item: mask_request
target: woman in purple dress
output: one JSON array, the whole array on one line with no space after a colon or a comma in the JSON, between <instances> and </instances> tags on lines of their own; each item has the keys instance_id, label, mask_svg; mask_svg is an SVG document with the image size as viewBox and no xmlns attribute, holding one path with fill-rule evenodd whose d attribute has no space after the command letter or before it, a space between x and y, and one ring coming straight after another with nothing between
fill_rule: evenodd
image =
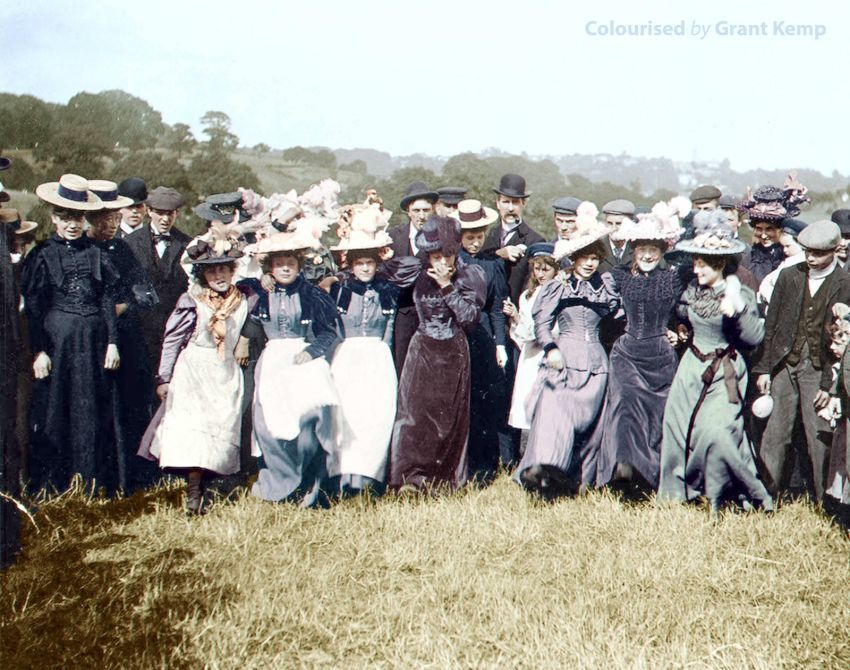
<instances>
[{"instance_id":1,"label":"woman in purple dress","mask_svg":"<svg viewBox=\"0 0 850 670\"><path fill-rule=\"evenodd\" d=\"M602 413L608 374L608 361L597 334L601 318L618 311L620 300L610 273L599 274L597 269L606 252L601 240L610 231L597 221L593 211L578 216L576 233L568 240L557 242L555 258L569 257L574 266L542 286L533 308L535 334L545 353L534 387L528 397L526 408L531 425L527 447L514 478L527 489L549 496L573 492L580 488L595 484L599 441L599 419ZM556 321L559 329L557 337L552 333Z\"/></svg>"},{"instance_id":2,"label":"woman in purple dress","mask_svg":"<svg viewBox=\"0 0 850 670\"><path fill-rule=\"evenodd\" d=\"M691 202L684 198L678 198L668 203L657 203L652 212L624 222L615 235L634 249L634 263L613 268L612 274L621 297L627 321L625 332L615 343L610 354L609 380L597 477L597 486L613 483L640 491L652 491L658 486L660 449L664 408L678 363L674 348L678 336L667 328L677 301L692 275L689 264L676 269L663 269L658 267L663 255L681 234L680 217L690 212Z\"/></svg>"},{"instance_id":3,"label":"woman in purple dress","mask_svg":"<svg viewBox=\"0 0 850 670\"><path fill-rule=\"evenodd\" d=\"M405 485L418 487L447 483L456 489L467 481L467 442L469 430L470 390L470 366L467 334L477 323L486 298L487 284L484 272L480 267L465 263L460 257L460 224L453 218L432 216L423 226L416 238L416 246L430 255L427 263L409 257L388 261L383 268L391 280L402 286L413 284L419 327L411 340L399 385L399 396L390 452L389 486L398 489Z\"/></svg>"}]
</instances>

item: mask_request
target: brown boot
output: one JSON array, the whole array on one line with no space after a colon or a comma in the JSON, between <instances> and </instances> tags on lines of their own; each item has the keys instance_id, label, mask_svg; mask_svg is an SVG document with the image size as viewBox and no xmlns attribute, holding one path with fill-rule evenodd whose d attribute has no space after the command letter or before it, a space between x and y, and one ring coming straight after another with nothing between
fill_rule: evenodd
<instances>
[{"instance_id":1,"label":"brown boot","mask_svg":"<svg viewBox=\"0 0 850 670\"><path fill-rule=\"evenodd\" d=\"M189 516L203 514L203 498L202 483L203 471L200 469L191 469L187 475L187 494L186 511Z\"/></svg>"}]
</instances>

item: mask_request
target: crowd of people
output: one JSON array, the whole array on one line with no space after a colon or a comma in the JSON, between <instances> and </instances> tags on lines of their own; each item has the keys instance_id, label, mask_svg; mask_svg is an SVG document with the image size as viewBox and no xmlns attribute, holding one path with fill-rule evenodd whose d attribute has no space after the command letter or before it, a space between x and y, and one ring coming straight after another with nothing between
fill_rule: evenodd
<instances>
[{"instance_id":1,"label":"crowd of people","mask_svg":"<svg viewBox=\"0 0 850 670\"><path fill-rule=\"evenodd\" d=\"M649 208L619 198L602 206L568 195L551 203L556 239L545 240L523 216L530 193L520 175L506 174L494 188L492 209L456 185L432 190L422 181L409 184L399 205L403 222L390 227L392 213L373 189L357 204L339 204L337 183L328 179L304 191L264 196L245 189L210 196L192 209L208 225L205 233L192 239L173 225L186 200L176 189L130 177L119 184L68 174L35 190L51 208L51 237L36 245L35 226L10 208L1 209L4 307L4 366L13 372L5 381L4 435L16 437L20 480L31 489L64 490L76 475L108 494L152 486L164 472L186 477L188 514L204 513L209 479L242 473L254 497L313 506L365 491L419 491L488 481L504 467L521 487L547 498L608 486L626 496L657 492L659 499L773 510L777 495L800 493L849 505L847 429L850 278L846 271L850 209L808 225L796 217L809 198L793 172L782 186L763 186L739 199L709 185ZM751 246L738 236L745 222L753 231Z\"/></svg>"}]
</instances>

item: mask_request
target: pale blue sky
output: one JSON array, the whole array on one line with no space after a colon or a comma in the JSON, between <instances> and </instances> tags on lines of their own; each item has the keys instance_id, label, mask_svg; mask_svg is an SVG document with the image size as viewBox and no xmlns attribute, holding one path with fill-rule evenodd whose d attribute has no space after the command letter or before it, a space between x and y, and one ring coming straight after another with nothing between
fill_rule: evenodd
<instances>
[{"instance_id":1,"label":"pale blue sky","mask_svg":"<svg viewBox=\"0 0 850 670\"><path fill-rule=\"evenodd\" d=\"M78 92L119 88L147 100L170 123L187 122L199 133L198 118L211 108L228 113L243 144L265 142L279 149L298 144L348 148L371 147L398 155L419 152L442 156L494 147L533 155L604 152L685 159L730 159L735 169L807 167L850 174L847 126L850 92L847 73L850 11L845 3L824 1L600 2L583 4L520 0L402 2L398 0L298 1L145 0L135 3L111 0L4 0L0 8L0 91L31 94L61 104ZM588 23L613 21L619 24L685 25L687 36L612 37L589 34ZM718 23L765 25L767 35L733 36L718 34ZM789 25L824 26L821 37L777 35ZM695 23L709 27L704 40L690 35Z\"/></svg>"}]
</instances>

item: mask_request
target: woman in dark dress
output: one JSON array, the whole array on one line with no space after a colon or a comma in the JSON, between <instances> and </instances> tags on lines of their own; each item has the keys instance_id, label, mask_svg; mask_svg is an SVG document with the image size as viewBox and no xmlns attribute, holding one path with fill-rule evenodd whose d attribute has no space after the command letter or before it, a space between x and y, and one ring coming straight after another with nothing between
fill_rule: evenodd
<instances>
[{"instance_id":1,"label":"woman in dark dress","mask_svg":"<svg viewBox=\"0 0 850 670\"><path fill-rule=\"evenodd\" d=\"M571 493L595 484L602 414L608 375L608 361L599 337L599 323L603 317L618 311L620 299L609 273L600 274L597 267L607 252L601 240L609 231L606 226L597 222L594 208L578 216L576 233L568 240L558 241L554 253L557 259L569 257L574 266L542 286L533 308L536 339L545 352L537 379L528 397L526 406L531 425L527 447L515 475L516 480L527 489L548 496ZM552 333L556 321L559 329L557 336Z\"/></svg>"},{"instance_id":2,"label":"woman in dark dress","mask_svg":"<svg viewBox=\"0 0 850 670\"><path fill-rule=\"evenodd\" d=\"M100 248L83 235L84 213L101 208L99 197L88 191L88 181L76 175L63 175L59 182L41 184L36 190L37 196L53 206L51 218L57 233L29 253L23 270L22 290L27 310L34 361L33 413L30 422L32 430L29 458L29 474L34 487L52 486L61 490L67 487L73 474L79 473L87 485L104 486L110 492L117 487L114 453L110 453L112 426L109 382L105 370L116 370L120 362L113 292L116 278L112 266Z\"/></svg>"},{"instance_id":3,"label":"woman in dark dress","mask_svg":"<svg viewBox=\"0 0 850 670\"><path fill-rule=\"evenodd\" d=\"M627 320L625 332L615 343L610 354L609 379L596 485L601 486L614 482L631 485L639 490L654 491L658 484L662 421L666 400L678 363L674 348L678 336L667 328L679 296L692 275L690 266L684 265L677 269L662 269L658 267L663 255L678 238L681 231L679 220L690 211L691 202L681 197L669 203L657 203L650 214L638 215L638 221L626 220L615 235L635 249L633 264L615 267L612 272Z\"/></svg>"},{"instance_id":4,"label":"woman in dark dress","mask_svg":"<svg viewBox=\"0 0 850 670\"><path fill-rule=\"evenodd\" d=\"M453 218L432 216L423 226L416 238L416 246L429 255L428 263L408 258L392 259L383 266L390 279L402 286L413 285L413 294L419 320L418 328L411 341L399 385L399 396L390 452L389 486L398 489L406 485L419 488L431 485L448 484L454 488L464 485L467 480L467 441L469 432L470 380L469 348L466 335L476 324L485 301L487 286L484 272L480 267L466 263L460 258L460 224Z\"/></svg>"},{"instance_id":5,"label":"woman in dark dress","mask_svg":"<svg viewBox=\"0 0 850 670\"><path fill-rule=\"evenodd\" d=\"M471 381L470 428L468 448L470 476L480 476L484 481L493 477L499 465L499 428L505 422L508 412L507 389L504 367L507 362L506 336L506 320L502 304L509 294L503 261L495 256L480 255L489 225L498 220L497 212L481 205L480 201L469 199L459 203L457 213L462 228L460 259L465 263L481 267L485 274L487 285L486 299L477 325L467 336L469 348Z\"/></svg>"},{"instance_id":6,"label":"woman in dark dress","mask_svg":"<svg viewBox=\"0 0 850 670\"><path fill-rule=\"evenodd\" d=\"M138 456L137 452L145 431L153 415L154 403L153 372L150 368L142 327L143 310L155 304L155 294L141 266L126 242L115 236L121 221L120 209L132 204L132 199L118 195L117 183L91 180L88 188L101 199L102 209L87 214L90 227L87 235L100 247L115 269L118 277L115 291L116 315L121 366L111 374L114 405L113 409L118 485L127 494L154 483L159 474L154 464Z\"/></svg>"}]
</instances>

